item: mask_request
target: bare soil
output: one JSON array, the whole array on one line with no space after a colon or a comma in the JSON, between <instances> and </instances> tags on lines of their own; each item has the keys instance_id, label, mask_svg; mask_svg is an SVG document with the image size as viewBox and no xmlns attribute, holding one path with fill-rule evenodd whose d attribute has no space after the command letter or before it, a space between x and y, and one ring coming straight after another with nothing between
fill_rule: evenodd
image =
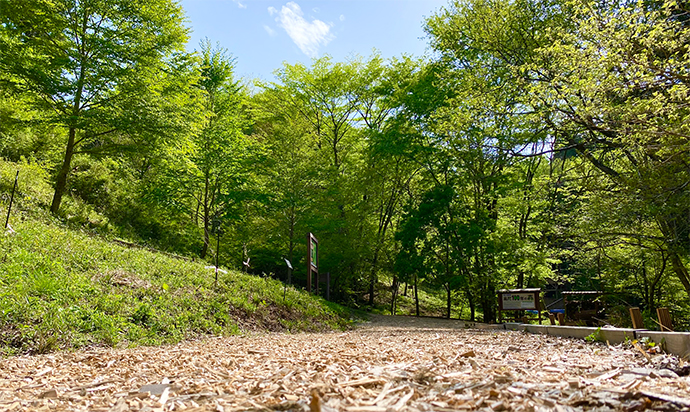
<instances>
[{"instance_id":1,"label":"bare soil","mask_svg":"<svg viewBox=\"0 0 690 412\"><path fill-rule=\"evenodd\" d=\"M661 354L643 354L641 349L517 332L465 328L463 322L426 318L372 316L372 321L346 332L287 334L280 333L252 334L182 343L174 346L125 349L96 348L69 353L13 357L0 360L0 411L207 411L274 410L376 412L402 411L509 410L690 410L690 377L677 375L687 369L682 360Z\"/></svg>"}]
</instances>

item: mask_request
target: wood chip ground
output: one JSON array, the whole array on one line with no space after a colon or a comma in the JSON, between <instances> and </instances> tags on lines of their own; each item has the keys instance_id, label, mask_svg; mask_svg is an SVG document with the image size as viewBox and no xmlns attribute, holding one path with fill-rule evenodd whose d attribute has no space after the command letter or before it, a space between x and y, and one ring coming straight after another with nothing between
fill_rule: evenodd
<instances>
[{"instance_id":1,"label":"wood chip ground","mask_svg":"<svg viewBox=\"0 0 690 412\"><path fill-rule=\"evenodd\" d=\"M374 316L372 321L351 331L314 334L256 334L183 343L175 346L126 349L94 349L37 356L20 356L0 360L0 410L13 411L268 411L272 410L374 412L412 411L503 410L523 411L622 410L690 410L690 377L678 375L671 370L683 366L681 360L664 355L643 356L637 349L510 331L464 329L461 323L436 319Z\"/></svg>"}]
</instances>

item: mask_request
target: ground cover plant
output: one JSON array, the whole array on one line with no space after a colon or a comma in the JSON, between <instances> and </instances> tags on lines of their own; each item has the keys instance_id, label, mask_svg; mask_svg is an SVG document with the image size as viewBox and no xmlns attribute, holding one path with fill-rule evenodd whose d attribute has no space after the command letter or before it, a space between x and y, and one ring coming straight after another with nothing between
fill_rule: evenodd
<instances>
[{"instance_id":1,"label":"ground cover plant","mask_svg":"<svg viewBox=\"0 0 690 412\"><path fill-rule=\"evenodd\" d=\"M19 169L21 178L15 197L9 227L0 237L0 354L36 353L92 345L122 346L163 344L210 335L236 334L241 330L275 330L288 331L327 330L347 326L348 310L268 277L261 277L235 271L220 270L216 283L214 270L207 267L208 263L142 249L126 247L90 230L73 228L42 210L49 198L49 187L36 165L0 163L3 180L3 194L9 194L7 183L11 170ZM3 195L2 210L4 217L10 201ZM76 211L67 201L66 209Z\"/></svg>"},{"instance_id":2,"label":"ground cover plant","mask_svg":"<svg viewBox=\"0 0 690 412\"><path fill-rule=\"evenodd\" d=\"M90 345L149 345L174 342L206 335L224 335L238 333L241 329L298 331L331 329L346 326L347 311L296 289L269 278L264 278L233 271L219 273L218 283L214 282L214 270L205 268L203 262L192 262L144 250L123 247L98 237L35 221L27 220L14 225L15 234L3 236L0 242L0 331L0 351L6 354L26 352L45 352L57 349Z\"/></svg>"}]
</instances>

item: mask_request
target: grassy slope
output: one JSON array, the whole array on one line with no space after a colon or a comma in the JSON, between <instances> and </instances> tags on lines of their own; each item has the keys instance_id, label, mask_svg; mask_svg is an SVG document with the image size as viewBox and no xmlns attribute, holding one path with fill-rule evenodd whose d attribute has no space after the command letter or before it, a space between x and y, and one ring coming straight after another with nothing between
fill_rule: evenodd
<instances>
[{"instance_id":1,"label":"grassy slope","mask_svg":"<svg viewBox=\"0 0 690 412\"><path fill-rule=\"evenodd\" d=\"M420 315L441 318L446 317L446 304L444 291L434 291L422 286L419 289ZM376 286L375 301L374 307L370 310L374 313L390 315L392 291L391 289L392 279L389 277L382 276ZM406 297L404 291L405 284L403 283L399 288L396 304L396 315L403 315L414 316L416 312L414 296L414 289L410 286ZM459 318L461 310L467 308L459 308L457 304L457 298L454 298L451 312L452 318ZM467 310L463 313L464 319L469 318L469 311Z\"/></svg>"},{"instance_id":2,"label":"grassy slope","mask_svg":"<svg viewBox=\"0 0 690 412\"><path fill-rule=\"evenodd\" d=\"M285 298L283 284L277 281L234 272L219 275L219 281L215 285L213 271L205 268L203 263L194 263L143 250L126 248L85 232L70 230L41 211L46 202L46 185L43 177L29 166L22 166L24 178L11 219L16 234L0 232L0 354L37 353L89 345L126 346L130 345L170 343L206 335L232 334L244 329L298 331L330 329L344 327L348 322L348 310L289 286ZM3 217L7 209L10 170L17 165L0 162L0 211Z\"/></svg>"}]
</instances>

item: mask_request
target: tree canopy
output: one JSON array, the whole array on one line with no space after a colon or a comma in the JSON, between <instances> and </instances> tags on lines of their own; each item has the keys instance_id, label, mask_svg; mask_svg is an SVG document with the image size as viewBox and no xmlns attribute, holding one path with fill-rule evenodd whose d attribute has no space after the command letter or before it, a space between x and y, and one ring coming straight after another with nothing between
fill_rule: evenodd
<instances>
[{"instance_id":1,"label":"tree canopy","mask_svg":"<svg viewBox=\"0 0 690 412\"><path fill-rule=\"evenodd\" d=\"M102 152L113 147L135 144L140 140L171 132L180 113L172 108L171 94L181 85L169 84L185 80L183 76L171 76L168 67L176 65L187 38L187 29L182 25L183 15L179 5L169 0L130 1L126 0L80 0L36 1L2 0L0 4L0 69L5 75L2 80L10 89L29 94L37 106L45 109L50 123L65 129L67 133L63 161L59 164L51 212L58 212L65 190L73 156L79 152Z\"/></svg>"}]
</instances>

